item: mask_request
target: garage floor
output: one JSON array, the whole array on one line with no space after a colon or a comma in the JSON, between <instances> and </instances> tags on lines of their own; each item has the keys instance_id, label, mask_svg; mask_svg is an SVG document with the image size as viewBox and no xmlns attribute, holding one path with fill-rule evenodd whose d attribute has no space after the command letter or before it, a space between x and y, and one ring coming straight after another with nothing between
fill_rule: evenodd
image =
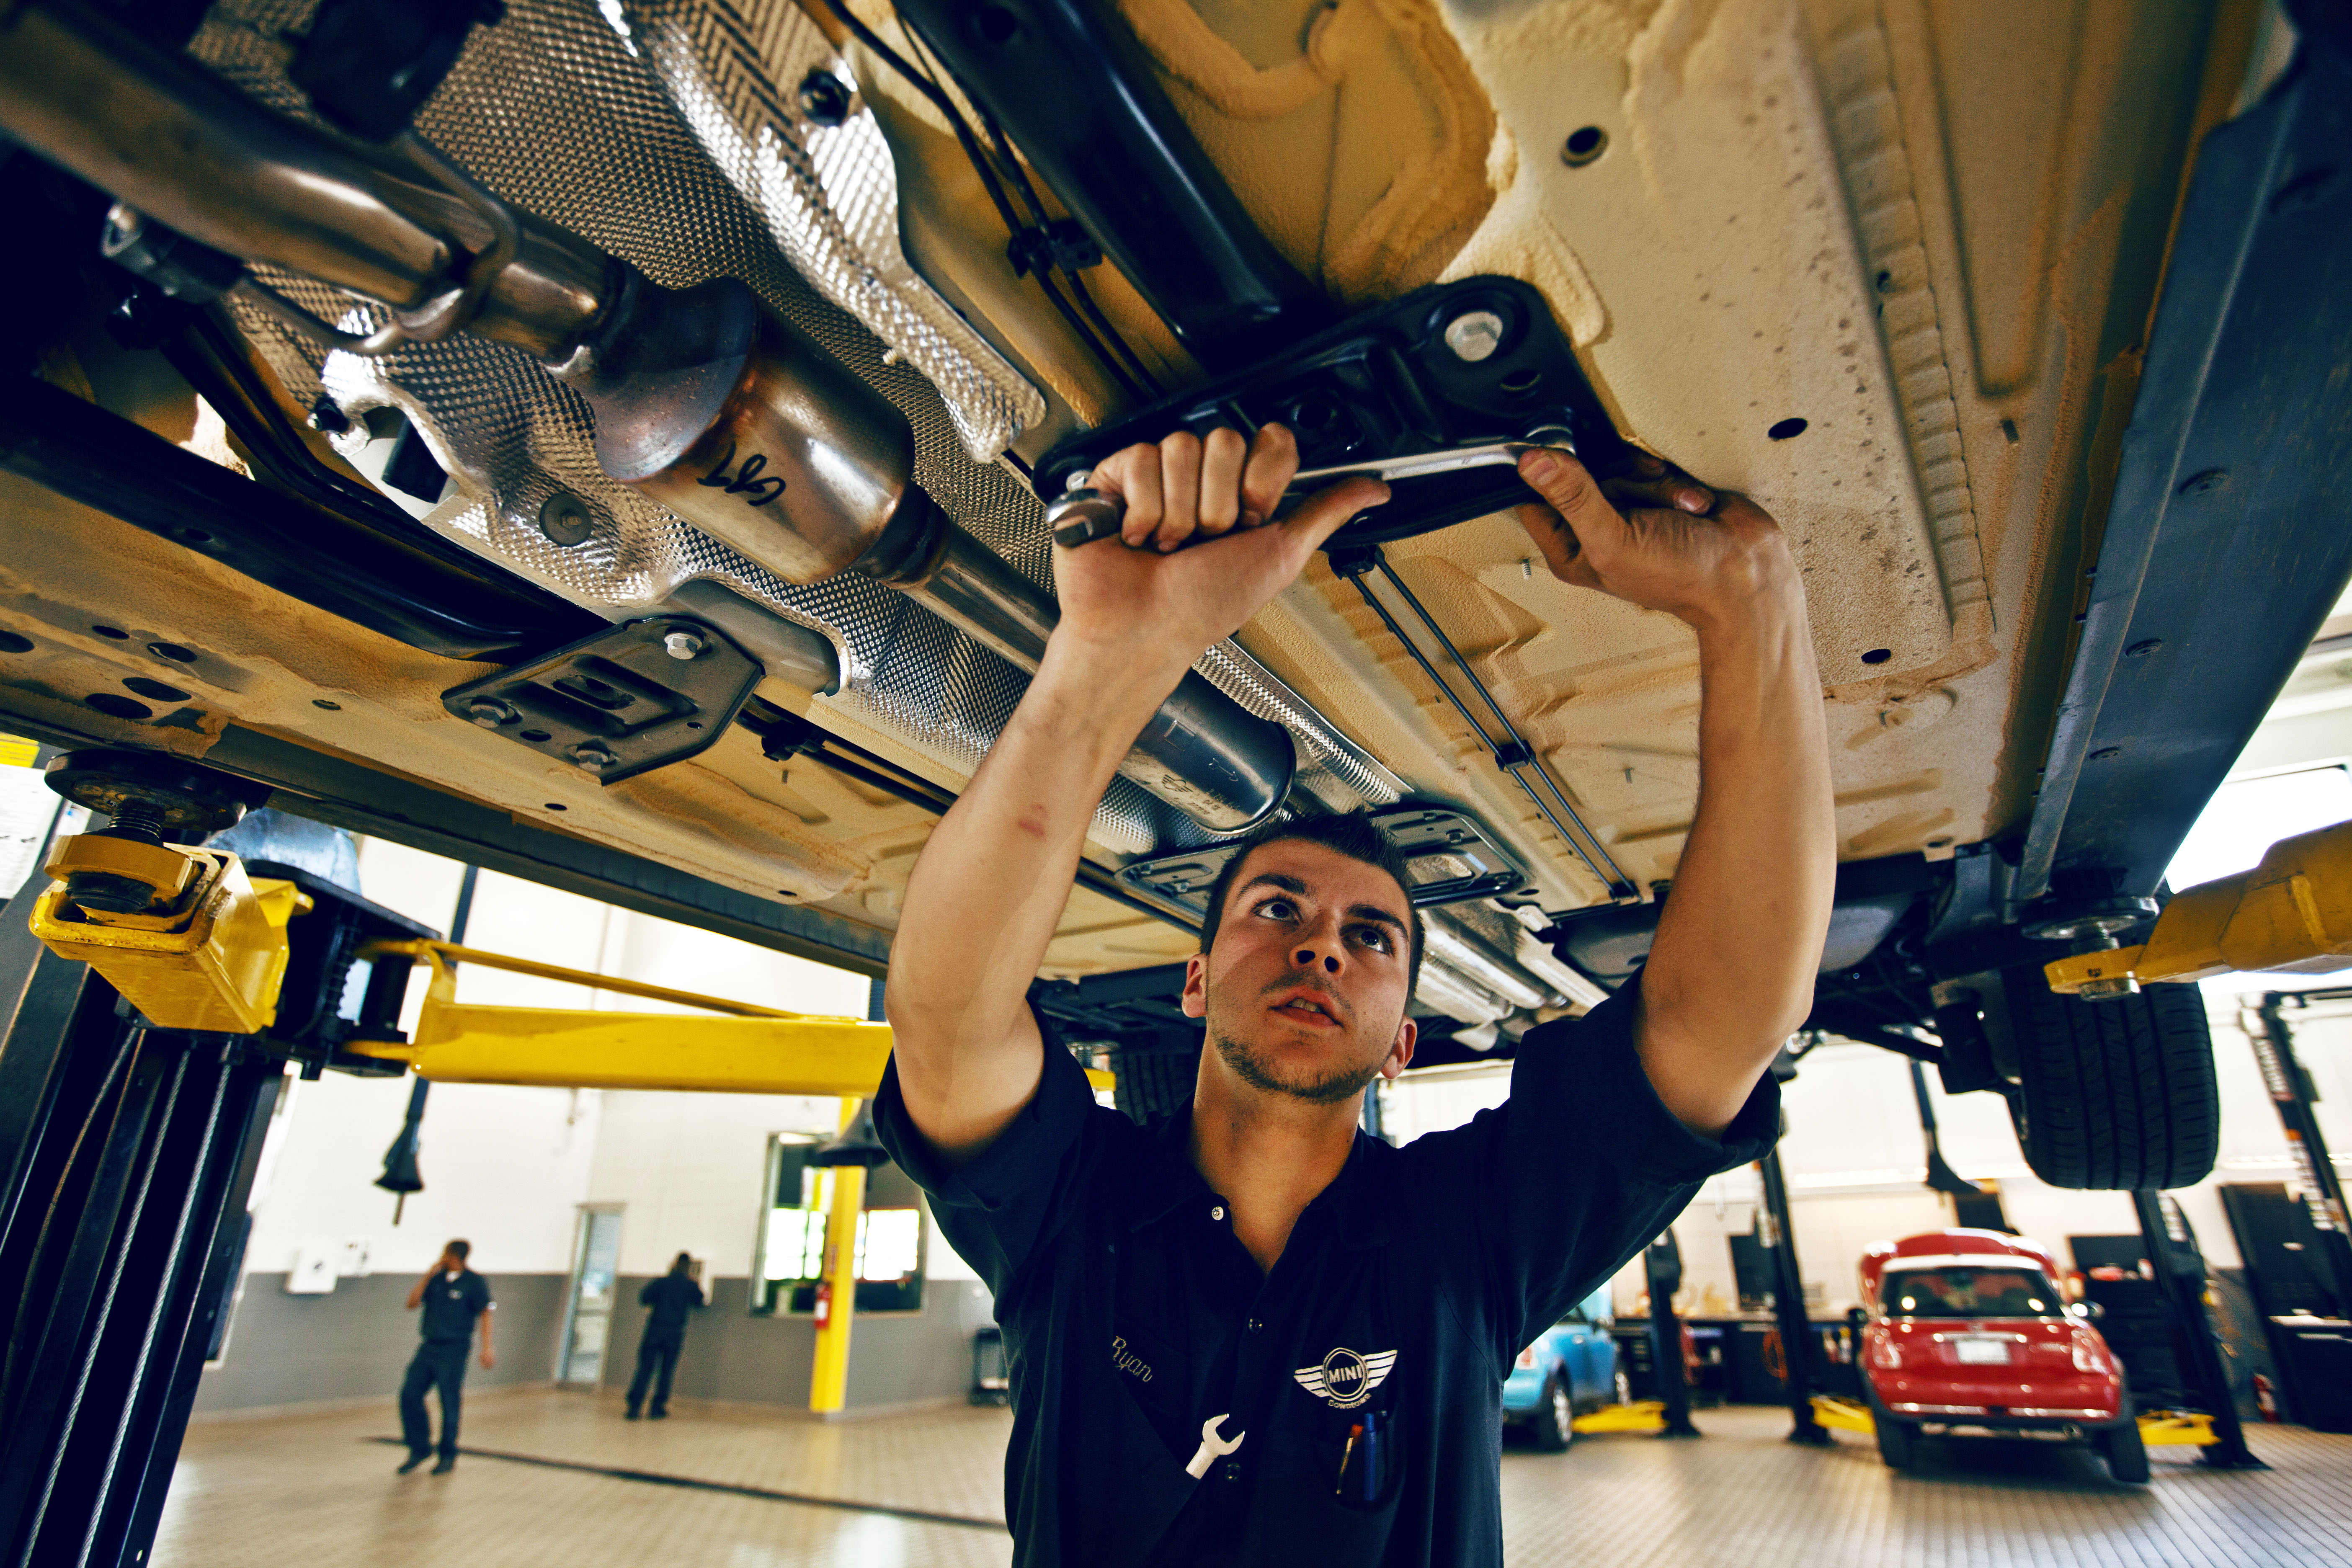
<instances>
[{"instance_id":1,"label":"garage floor","mask_svg":"<svg viewBox=\"0 0 2352 1568\"><path fill-rule=\"evenodd\" d=\"M956 1408L829 1425L750 1406L675 1405L668 1422L625 1424L616 1399L532 1390L468 1401L463 1459L453 1475L397 1477L391 1408L217 1422L190 1430L153 1558L156 1568L401 1568L457 1560L472 1568L640 1568L649 1561L744 1568L959 1568L1007 1563L999 1472L1009 1419L1003 1412ZM1828 1453L1787 1445L1785 1411L1742 1408L1698 1413L1706 1440L1682 1444L1628 1435L1584 1438L1563 1456L1507 1451L1503 1469L1507 1549L1512 1564L1602 1563L1622 1568L2145 1568L2148 1565L2352 1568L2352 1438L2262 1426L2251 1439L2273 1470L2231 1474L2196 1468L2187 1449L2154 1449L2156 1480L2147 1489L2113 1487L2087 1451L1958 1440L1932 1446L1923 1472L1899 1478L1884 1469L1868 1440L1843 1433Z\"/></svg>"}]
</instances>

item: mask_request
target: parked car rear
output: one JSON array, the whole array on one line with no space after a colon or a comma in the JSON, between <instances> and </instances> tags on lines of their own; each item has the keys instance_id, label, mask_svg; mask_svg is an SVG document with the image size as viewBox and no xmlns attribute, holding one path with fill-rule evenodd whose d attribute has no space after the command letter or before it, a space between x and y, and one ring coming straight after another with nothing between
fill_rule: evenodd
<instances>
[{"instance_id":1,"label":"parked car rear","mask_svg":"<svg viewBox=\"0 0 2352 1568\"><path fill-rule=\"evenodd\" d=\"M2117 1482L2145 1483L2149 1473L2122 1367L2083 1308L2067 1306L2054 1258L2039 1242L1991 1231L1952 1228L1871 1245L1860 1262L1861 1290L1867 1319L1863 1330L1863 1369L1880 1453L1891 1468L1910 1468L1921 1434L1969 1430L2092 1442Z\"/></svg>"}]
</instances>

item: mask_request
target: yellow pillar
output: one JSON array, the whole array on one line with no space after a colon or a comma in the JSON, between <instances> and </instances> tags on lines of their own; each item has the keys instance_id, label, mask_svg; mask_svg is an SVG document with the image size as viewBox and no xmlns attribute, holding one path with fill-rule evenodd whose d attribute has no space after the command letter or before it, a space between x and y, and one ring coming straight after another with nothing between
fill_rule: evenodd
<instances>
[{"instance_id":1,"label":"yellow pillar","mask_svg":"<svg viewBox=\"0 0 2352 1568\"><path fill-rule=\"evenodd\" d=\"M829 1319L816 1331L810 1404L813 1412L826 1413L841 1410L845 1402L856 1289L856 1240L866 1173L860 1165L833 1166L827 1173L829 1204L823 1279L830 1288ZM845 1131L855 1119L861 1102L856 1098L842 1100L841 1125Z\"/></svg>"}]
</instances>

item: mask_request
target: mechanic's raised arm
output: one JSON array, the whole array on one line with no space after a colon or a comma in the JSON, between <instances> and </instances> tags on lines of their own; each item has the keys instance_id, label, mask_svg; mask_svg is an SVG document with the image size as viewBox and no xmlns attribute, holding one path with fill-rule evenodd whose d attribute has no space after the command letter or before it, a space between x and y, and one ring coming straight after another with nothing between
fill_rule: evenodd
<instances>
[{"instance_id":1,"label":"mechanic's raised arm","mask_svg":"<svg viewBox=\"0 0 2352 1568\"><path fill-rule=\"evenodd\" d=\"M1096 470L1093 487L1126 501L1123 538L1055 552L1060 619L1030 688L964 794L934 830L911 875L889 966L885 1002L900 1088L913 1124L950 1164L970 1161L997 1137L1034 1094L1043 1067L1042 1040L1024 1001L1069 896L1088 826L1117 767L1153 712L1198 658L1295 578L1316 546L1355 512L1385 498L1378 482L1355 479L1315 497L1284 520L1268 524L1298 461L1289 432L1268 425L1248 441L1229 429L1129 448Z\"/></svg>"},{"instance_id":2,"label":"mechanic's raised arm","mask_svg":"<svg viewBox=\"0 0 2352 1568\"><path fill-rule=\"evenodd\" d=\"M1693 1131L1717 1137L1731 1121L1780 1046L1809 1013L1834 889L1835 834L1822 693L1800 575L1781 530L1745 497L1713 491L1647 458L1640 476L1603 488L1570 457L1539 452L1522 459L1521 474L1551 505L1521 508L1521 520L1559 578L1675 615L1697 631L1700 671L1699 802L1643 975L1636 1041L1645 1073L1666 1107Z\"/></svg>"}]
</instances>

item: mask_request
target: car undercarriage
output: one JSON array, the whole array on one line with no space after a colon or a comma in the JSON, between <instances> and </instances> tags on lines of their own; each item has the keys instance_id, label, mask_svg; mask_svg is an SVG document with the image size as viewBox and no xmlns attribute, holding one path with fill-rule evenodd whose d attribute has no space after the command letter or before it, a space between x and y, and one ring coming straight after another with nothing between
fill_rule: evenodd
<instances>
[{"instance_id":1,"label":"car undercarriage","mask_svg":"<svg viewBox=\"0 0 2352 1568\"><path fill-rule=\"evenodd\" d=\"M2040 963L2146 930L2168 858L2343 589L2347 339L2344 32L2315 5L1575 3L949 3L509 0L504 7L264 0L103 6L28 0L0 19L0 175L17 219L0 425L0 725L53 744L157 751L259 783L278 808L878 974L912 860L1016 703L1054 621L1047 507L1113 449L1176 430L1285 422L1313 467L1560 441L1601 472L1645 449L1769 508L1805 570L1836 773L1839 900L1810 1027L1938 1063L1947 1087L2006 1093L2034 1168L2064 1185L2137 1187L2196 1180L2211 1074L2154 1106L2121 1086L2196 1058L2203 1020L2179 997L2054 998ZM1679 622L1553 581L1514 521L1515 470L1468 462L1409 478L1179 689L1105 797L1037 994L1141 1105L1200 1043L1173 1004L1222 843L1276 811L1371 809L1409 852L1431 928L1420 1062L1506 1059L1525 1028L1593 1004L1641 965L1697 800L1696 644Z\"/></svg>"}]
</instances>

